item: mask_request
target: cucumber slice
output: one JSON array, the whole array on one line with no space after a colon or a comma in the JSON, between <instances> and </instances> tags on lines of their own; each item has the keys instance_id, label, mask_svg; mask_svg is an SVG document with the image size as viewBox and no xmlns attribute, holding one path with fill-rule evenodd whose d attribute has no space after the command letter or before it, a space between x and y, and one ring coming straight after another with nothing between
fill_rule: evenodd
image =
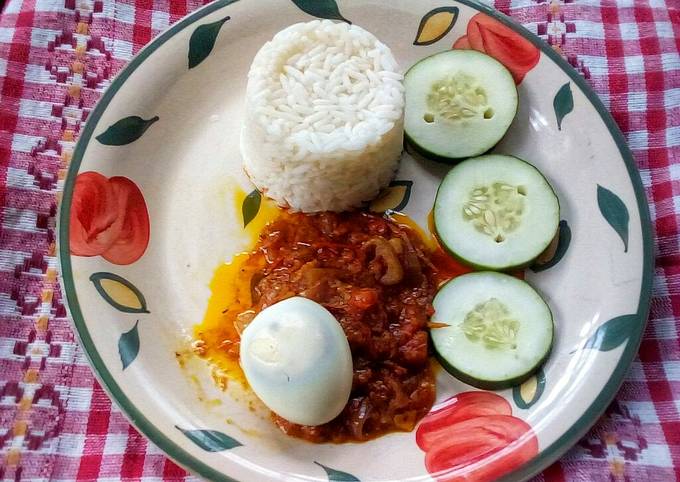
<instances>
[{"instance_id":1,"label":"cucumber slice","mask_svg":"<svg viewBox=\"0 0 680 482\"><path fill-rule=\"evenodd\" d=\"M519 384L529 378L546 360L551 350L554 328L551 311L545 302L529 284L511 276L493 272L477 272L460 276L445 284L436 295L433 302L435 310L433 320L450 326L431 329L430 333L436 356L446 370L461 381L482 389L503 389Z\"/></svg>"},{"instance_id":2,"label":"cucumber slice","mask_svg":"<svg viewBox=\"0 0 680 482\"><path fill-rule=\"evenodd\" d=\"M451 169L442 182L438 190L434 206L434 225L437 236L444 248L463 262L481 269L498 270L510 270L530 265L549 245L557 232L559 221L559 202L551 186L539 171L532 165L515 157L502 155L488 155L466 160Z\"/></svg>"},{"instance_id":3,"label":"cucumber slice","mask_svg":"<svg viewBox=\"0 0 680 482\"><path fill-rule=\"evenodd\" d=\"M454 162L458 159L479 155L491 149L504 136L515 116L518 105L518 94L512 75L500 62L485 54L472 50L448 50L423 59L410 68L405 75L405 135L408 143L427 157L444 162Z\"/></svg>"}]
</instances>

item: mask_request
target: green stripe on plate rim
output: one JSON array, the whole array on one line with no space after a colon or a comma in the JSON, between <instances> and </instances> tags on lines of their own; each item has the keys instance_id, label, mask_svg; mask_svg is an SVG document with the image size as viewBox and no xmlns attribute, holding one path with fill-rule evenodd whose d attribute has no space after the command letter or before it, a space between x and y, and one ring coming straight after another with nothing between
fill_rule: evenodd
<instances>
[{"instance_id":1,"label":"green stripe on plate rim","mask_svg":"<svg viewBox=\"0 0 680 482\"><path fill-rule=\"evenodd\" d=\"M142 49L114 79L91 113L76 145L65 182L59 217L58 252L62 275L61 284L66 295L67 307L77 333L98 379L133 424L177 463L201 476L218 481L232 482L236 481L204 463L174 442L153 425L127 397L113 378L96 349L84 321L75 290L69 250L69 221L74 182L84 154L98 121L115 95L134 71L154 52L176 34L205 17L238 0L218 0L193 12L172 26ZM500 479L506 481L527 479L543 470L560 457L581 438L603 413L617 392L639 347L649 311L653 272L653 256L651 223L647 199L638 169L622 134L615 122L598 97L581 76L556 52L547 44L532 33L503 14L474 0L456 0L460 3L485 13L502 22L528 39L561 68L592 103L611 134L622 156L635 192L640 219L643 242L643 273L639 303L637 311L638 330L629 337L621 357L612 375L594 401L575 423L555 442L543 450L531 461Z\"/></svg>"}]
</instances>

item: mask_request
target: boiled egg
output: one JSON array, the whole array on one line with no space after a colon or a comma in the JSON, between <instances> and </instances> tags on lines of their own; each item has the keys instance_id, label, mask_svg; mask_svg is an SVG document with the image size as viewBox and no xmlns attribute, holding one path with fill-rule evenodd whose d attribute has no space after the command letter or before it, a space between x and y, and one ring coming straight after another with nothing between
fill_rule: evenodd
<instances>
[{"instance_id":1,"label":"boiled egg","mask_svg":"<svg viewBox=\"0 0 680 482\"><path fill-rule=\"evenodd\" d=\"M341 326L334 316L320 304L302 297L292 297L264 309L248 325L242 333L240 352L240 363L246 378L256 395L274 412L290 422L305 425L320 425L330 421L340 414L348 401L352 385L353 369L350 347Z\"/></svg>"}]
</instances>

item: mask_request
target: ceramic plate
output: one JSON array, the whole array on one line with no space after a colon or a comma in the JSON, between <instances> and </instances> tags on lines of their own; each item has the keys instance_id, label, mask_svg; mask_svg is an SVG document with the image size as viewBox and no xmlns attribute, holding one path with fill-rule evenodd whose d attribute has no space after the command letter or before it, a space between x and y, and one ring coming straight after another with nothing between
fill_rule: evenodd
<instances>
[{"instance_id":1,"label":"ceramic plate","mask_svg":"<svg viewBox=\"0 0 680 482\"><path fill-rule=\"evenodd\" d=\"M83 346L99 379L137 428L181 465L207 478L217 480L429 480L470 474L478 481L504 476L509 480L525 479L551 464L583 435L612 399L638 348L648 310L652 268L652 249L647 205L636 166L613 120L577 72L546 44L502 15L470 1L430 0L241 0L218 0L183 19L144 48L110 84L83 129L65 181L60 221L59 252L68 307ZM555 313L556 339L550 360L536 376L516 389L469 395L475 390L440 370L437 382L437 410L452 412L477 403L492 403L515 425L529 428L519 443L505 433L489 431L466 432L472 445L493 447L488 456L476 461L461 441L462 421L446 425L447 438L434 446L419 446L414 433L393 433L363 444L315 445L279 433L252 395L234 383L221 390L214 386L206 363L187 355L193 326L203 319L214 269L248 245L251 236L243 227L242 208L233 198L254 189L241 169L238 142L247 71L256 51L281 28L316 17L354 22L373 33L391 48L403 68L432 53L453 48L475 48L497 58L511 70L521 94L518 116L496 152L516 155L537 165L554 186L561 204L560 242L555 260L526 273L527 280L541 292ZM405 154L385 207L401 209L425 228L437 187L448 166L415 159ZM68 228L72 216L91 229ZM250 203L248 216L261 216Z\"/></svg>"}]
</instances>

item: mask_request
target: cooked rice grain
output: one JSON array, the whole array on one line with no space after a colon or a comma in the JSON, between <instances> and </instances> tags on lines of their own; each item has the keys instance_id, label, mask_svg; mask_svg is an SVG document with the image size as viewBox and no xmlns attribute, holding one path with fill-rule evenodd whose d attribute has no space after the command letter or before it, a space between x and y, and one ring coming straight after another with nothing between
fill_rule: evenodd
<instances>
[{"instance_id":1,"label":"cooked rice grain","mask_svg":"<svg viewBox=\"0 0 680 482\"><path fill-rule=\"evenodd\" d=\"M245 115L241 136L241 148L245 170L257 187L281 205L307 212L347 210L375 197L379 190L387 185L397 169L403 141L403 114L404 100L403 77L390 50L370 33L355 25L317 20L290 26L277 34L261 48L255 57L248 75Z\"/></svg>"}]
</instances>

